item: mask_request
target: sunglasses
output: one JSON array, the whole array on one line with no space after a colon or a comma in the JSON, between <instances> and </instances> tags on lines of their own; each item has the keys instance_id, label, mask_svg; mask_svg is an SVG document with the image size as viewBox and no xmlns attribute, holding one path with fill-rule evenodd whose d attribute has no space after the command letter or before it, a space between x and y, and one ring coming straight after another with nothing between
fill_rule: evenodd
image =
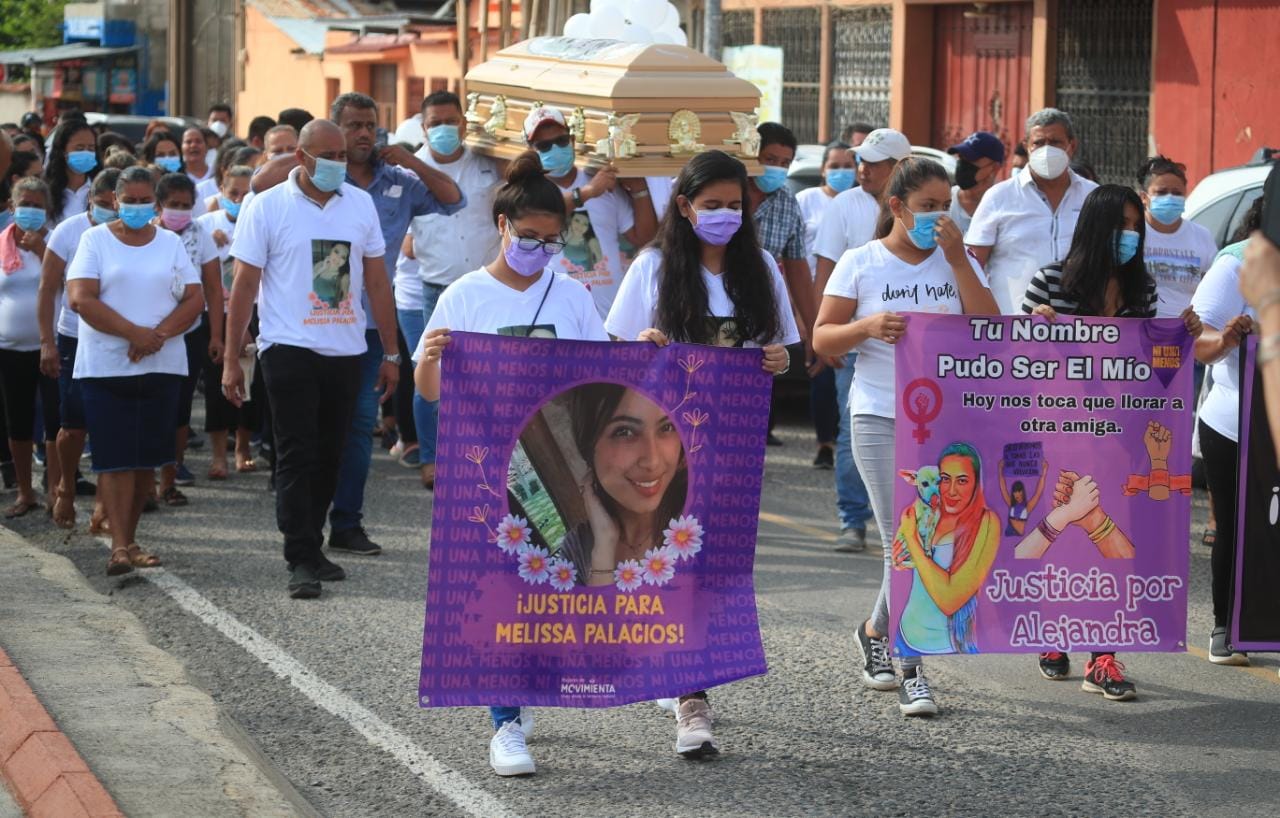
<instances>
[{"instance_id":1,"label":"sunglasses","mask_svg":"<svg viewBox=\"0 0 1280 818\"><path fill-rule=\"evenodd\" d=\"M545 153L549 151L554 147L566 147L571 143L572 137L566 133L555 138L542 140L532 143L532 147L537 151L541 153Z\"/></svg>"}]
</instances>

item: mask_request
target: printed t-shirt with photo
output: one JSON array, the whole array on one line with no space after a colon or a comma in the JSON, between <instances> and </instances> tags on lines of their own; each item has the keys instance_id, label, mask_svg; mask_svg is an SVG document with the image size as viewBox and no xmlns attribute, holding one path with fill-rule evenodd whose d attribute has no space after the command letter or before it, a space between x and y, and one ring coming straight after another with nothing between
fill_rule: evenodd
<instances>
[{"instance_id":1,"label":"printed t-shirt with photo","mask_svg":"<svg viewBox=\"0 0 1280 818\"><path fill-rule=\"evenodd\" d=\"M1156 283L1158 300L1157 318L1177 317L1189 306L1203 275L1212 264L1217 253L1217 247L1210 232L1202 226L1184 218L1174 233L1161 233L1147 224L1144 245L1144 258L1147 270Z\"/></svg>"},{"instance_id":2,"label":"printed t-shirt with photo","mask_svg":"<svg viewBox=\"0 0 1280 818\"><path fill-rule=\"evenodd\" d=\"M825 295L857 300L853 321L888 311L897 313L920 312L944 314L964 314L955 275L941 248L936 248L922 263L911 265L889 252L881 240L875 240L846 254L836 266L825 290ZM895 388L894 347L878 339L868 338L857 347L858 359L850 395L850 414L867 414L891 419L895 417ZM977 260L966 254L966 258L980 282L987 287L987 280Z\"/></svg>"},{"instance_id":3,"label":"printed t-shirt with photo","mask_svg":"<svg viewBox=\"0 0 1280 818\"><path fill-rule=\"evenodd\" d=\"M240 215L230 255L263 271L258 300L260 353L276 343L308 349L324 356L362 355L368 348L365 337L366 315L358 295L364 288L364 259L385 256L385 246L377 212L369 194L346 182L322 205L308 197L298 185L299 168L293 171L287 181L255 196L253 205Z\"/></svg>"},{"instance_id":4,"label":"printed t-shirt with photo","mask_svg":"<svg viewBox=\"0 0 1280 818\"><path fill-rule=\"evenodd\" d=\"M126 320L143 327L156 327L178 306L187 286L200 283L200 278L178 236L170 231L156 227L154 238L142 247L127 245L112 233L110 224L96 226L85 232L67 274L67 280L96 279L99 283L99 300ZM82 322L73 375L76 379L127 376L155 373L188 375L186 346L180 335L166 339L160 351L132 363L128 357L129 343L127 339L97 330L87 322Z\"/></svg>"},{"instance_id":5,"label":"printed t-shirt with photo","mask_svg":"<svg viewBox=\"0 0 1280 818\"><path fill-rule=\"evenodd\" d=\"M93 226L88 213L82 213L76 216L61 221L50 233L46 243L47 249L65 261L64 276L74 258L82 235ZM79 335L80 321L79 316L68 307L65 282L62 290L56 328L57 334L76 339Z\"/></svg>"},{"instance_id":6,"label":"printed t-shirt with photo","mask_svg":"<svg viewBox=\"0 0 1280 818\"><path fill-rule=\"evenodd\" d=\"M412 356L416 364L422 357L427 331L443 328L455 331L526 337L597 341L609 341L590 293L583 285L566 274L545 272L527 289L522 292L502 283L484 267L460 277L441 294L423 335Z\"/></svg>"},{"instance_id":7,"label":"printed t-shirt with photo","mask_svg":"<svg viewBox=\"0 0 1280 818\"><path fill-rule=\"evenodd\" d=\"M625 341L634 341L641 332L656 325L658 298L662 272L662 257L660 251L652 248L642 251L632 264L605 323L605 329L613 336ZM734 322L734 305L724 287L723 274L715 275L701 268L708 295L708 322L715 330L716 346L737 347L760 347L756 341L738 338ZM761 255L770 273L780 320L779 335L771 342L786 345L798 343L800 339L784 281L776 263L770 254L761 250Z\"/></svg>"},{"instance_id":8,"label":"printed t-shirt with photo","mask_svg":"<svg viewBox=\"0 0 1280 818\"><path fill-rule=\"evenodd\" d=\"M231 254L231 248L234 237L237 221L232 221L224 210L220 209L200 216L199 223L215 247L219 260L224 300L223 308L225 313L230 296L234 277L234 267L235 259ZM217 231L224 232L227 242L219 247L213 237Z\"/></svg>"},{"instance_id":9,"label":"printed t-shirt with photo","mask_svg":"<svg viewBox=\"0 0 1280 818\"><path fill-rule=\"evenodd\" d=\"M587 200L584 207L570 214L565 229L566 246L564 251L550 260L549 268L567 273L587 286L593 297L601 318L607 315L616 295L624 274L619 236L634 227L634 214L631 204L625 193L615 189L609 193ZM580 169L569 189L585 187L592 178Z\"/></svg>"}]
</instances>

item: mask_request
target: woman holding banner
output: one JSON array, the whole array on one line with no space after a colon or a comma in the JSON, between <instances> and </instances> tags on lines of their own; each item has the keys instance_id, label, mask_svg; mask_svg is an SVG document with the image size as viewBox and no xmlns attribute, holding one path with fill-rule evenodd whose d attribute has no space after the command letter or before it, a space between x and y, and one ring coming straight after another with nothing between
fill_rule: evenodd
<instances>
[{"instance_id":1,"label":"woman holding banner","mask_svg":"<svg viewBox=\"0 0 1280 818\"><path fill-rule=\"evenodd\" d=\"M750 214L745 207L748 195L746 170L742 163L720 151L710 151L694 156L680 173L654 242L636 257L620 287L604 326L614 338L648 340L662 347L673 341L725 346L762 348L762 367L776 376L786 372L790 361L785 346L800 341L784 280L773 258L760 248ZM677 753L690 759L718 753L712 732L712 717L705 690L681 697L677 706Z\"/></svg>"},{"instance_id":2,"label":"woman holding banner","mask_svg":"<svg viewBox=\"0 0 1280 818\"><path fill-rule=\"evenodd\" d=\"M420 395L431 402L440 398L440 358L450 341L451 330L529 337L536 327L540 335L573 340L608 340L589 290L568 275L544 269L563 250L566 215L563 192L545 176L538 154L528 151L509 164L505 184L497 191L493 207L494 220L502 239L501 253L486 266L461 277L442 293L415 353L415 383ZM533 775L536 766L525 741L533 726L531 711L517 706L490 707L495 734L490 743L490 765L499 776Z\"/></svg>"},{"instance_id":3,"label":"woman holding banner","mask_svg":"<svg viewBox=\"0 0 1280 818\"><path fill-rule=\"evenodd\" d=\"M813 339L816 354L842 355L856 348L860 357L850 396L855 461L866 483L883 541L897 528L892 510L894 482L897 478L894 453L895 428L894 346L909 328L902 311L919 311L991 315L1000 313L979 265L965 253L961 231L946 214L951 204L951 184L945 169L934 161L913 156L898 162L884 195L876 239L842 256L826 288ZM899 709L903 715L931 715L939 712L918 655L902 658L903 682L900 690L888 651L889 595L893 549L885 547L882 584L872 615L858 629L858 640L864 659L863 683L877 690L899 689ZM986 546L970 548L954 556L949 572L955 574L965 561L992 559ZM961 539L978 534L957 532Z\"/></svg>"}]
</instances>

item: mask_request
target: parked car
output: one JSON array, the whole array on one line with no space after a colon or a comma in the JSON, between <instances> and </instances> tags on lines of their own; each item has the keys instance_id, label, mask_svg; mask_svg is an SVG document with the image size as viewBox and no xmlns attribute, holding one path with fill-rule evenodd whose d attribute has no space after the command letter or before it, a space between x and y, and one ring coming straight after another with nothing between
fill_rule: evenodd
<instances>
[{"instance_id":1,"label":"parked car","mask_svg":"<svg viewBox=\"0 0 1280 818\"><path fill-rule=\"evenodd\" d=\"M788 172L788 187L794 195L805 189L822 184L822 157L826 147L822 145L805 144L798 146L796 155ZM921 146L913 146L913 155L932 159L943 165L954 184L954 175L956 163L956 158L942 150Z\"/></svg>"},{"instance_id":2,"label":"parked car","mask_svg":"<svg viewBox=\"0 0 1280 818\"><path fill-rule=\"evenodd\" d=\"M94 129L107 130L120 134L136 143L142 143L148 125L154 120L158 119L168 124L175 133L180 134L191 126L200 127L204 124L201 120L189 117L160 116L156 117L120 114L106 114L98 112L87 112L84 117Z\"/></svg>"},{"instance_id":3,"label":"parked car","mask_svg":"<svg viewBox=\"0 0 1280 818\"><path fill-rule=\"evenodd\" d=\"M1208 229L1219 247L1224 246L1239 227L1246 212L1256 199L1262 195L1264 182L1274 163L1280 160L1280 149L1261 148L1248 164L1213 173L1199 182L1188 197L1186 205L1186 217Z\"/></svg>"}]
</instances>

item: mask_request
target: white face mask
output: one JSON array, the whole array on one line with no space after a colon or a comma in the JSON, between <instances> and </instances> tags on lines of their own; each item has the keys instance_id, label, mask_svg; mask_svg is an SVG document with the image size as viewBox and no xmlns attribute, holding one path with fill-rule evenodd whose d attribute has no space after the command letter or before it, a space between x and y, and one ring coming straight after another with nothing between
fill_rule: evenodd
<instances>
[{"instance_id":1,"label":"white face mask","mask_svg":"<svg viewBox=\"0 0 1280 818\"><path fill-rule=\"evenodd\" d=\"M220 137L225 137L228 132L228 125L224 121L218 120L209 124L209 128Z\"/></svg>"},{"instance_id":2,"label":"white face mask","mask_svg":"<svg viewBox=\"0 0 1280 818\"><path fill-rule=\"evenodd\" d=\"M1068 154L1060 148L1048 144L1031 151L1028 164L1030 168L1038 177L1048 180L1056 179L1066 171L1070 162Z\"/></svg>"}]
</instances>

